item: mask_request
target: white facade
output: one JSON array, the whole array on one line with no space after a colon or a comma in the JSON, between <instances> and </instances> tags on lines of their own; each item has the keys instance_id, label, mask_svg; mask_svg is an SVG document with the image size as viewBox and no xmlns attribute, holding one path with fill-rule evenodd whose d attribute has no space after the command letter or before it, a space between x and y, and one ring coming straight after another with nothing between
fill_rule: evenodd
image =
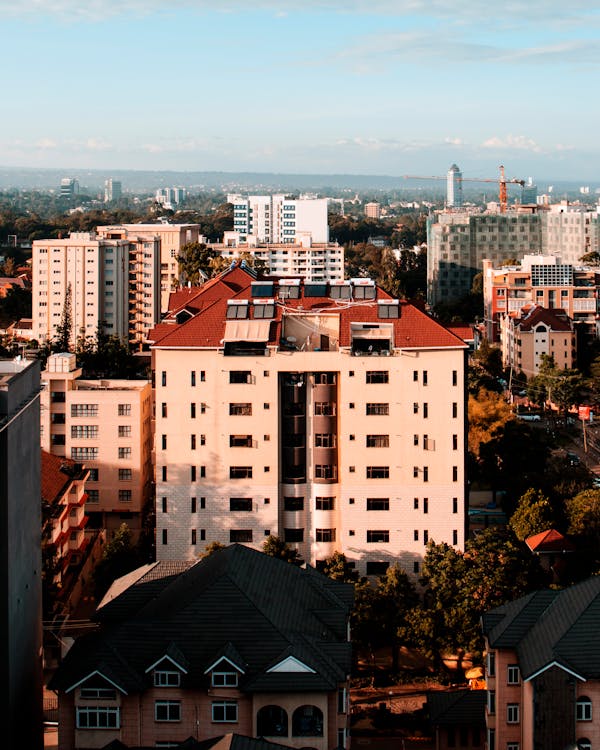
<instances>
[{"instance_id":1,"label":"white facade","mask_svg":"<svg viewBox=\"0 0 600 750\"><path fill-rule=\"evenodd\" d=\"M282 194L253 196L246 197L236 194L228 194L227 201L233 204L234 231L238 232L244 241L253 236L259 243L295 243L301 234L310 234L314 243L327 243L329 239L328 218L328 199L288 199Z\"/></svg>"},{"instance_id":2,"label":"white facade","mask_svg":"<svg viewBox=\"0 0 600 750\"><path fill-rule=\"evenodd\" d=\"M265 264L268 273L280 276L302 276L306 281L322 282L342 280L344 276L344 247L336 243L312 243L310 236L302 236L296 244L240 243L240 234L236 232L225 232L222 244L211 245L211 248L218 251L222 257L233 261L243 255L248 254Z\"/></svg>"},{"instance_id":3,"label":"white facade","mask_svg":"<svg viewBox=\"0 0 600 750\"><path fill-rule=\"evenodd\" d=\"M462 207L463 202L462 173L457 165L453 164L448 171L447 176L447 207Z\"/></svg>"}]
</instances>

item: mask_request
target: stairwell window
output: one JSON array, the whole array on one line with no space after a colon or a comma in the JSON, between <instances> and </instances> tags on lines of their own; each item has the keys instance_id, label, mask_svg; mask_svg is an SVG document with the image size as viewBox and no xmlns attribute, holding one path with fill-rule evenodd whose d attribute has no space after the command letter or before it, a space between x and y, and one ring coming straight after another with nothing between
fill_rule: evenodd
<instances>
[{"instance_id":1,"label":"stairwell window","mask_svg":"<svg viewBox=\"0 0 600 750\"><path fill-rule=\"evenodd\" d=\"M520 708L518 703L508 703L507 706L507 723L511 724L515 724L519 723L520 719Z\"/></svg>"}]
</instances>

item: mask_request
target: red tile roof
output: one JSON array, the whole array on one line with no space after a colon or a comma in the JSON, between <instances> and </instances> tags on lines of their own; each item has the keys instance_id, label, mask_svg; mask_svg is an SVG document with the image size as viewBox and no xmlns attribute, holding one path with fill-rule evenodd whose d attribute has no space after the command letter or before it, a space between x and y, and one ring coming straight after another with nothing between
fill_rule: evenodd
<instances>
[{"instance_id":1,"label":"red tile roof","mask_svg":"<svg viewBox=\"0 0 600 750\"><path fill-rule=\"evenodd\" d=\"M550 529L529 537L525 541L527 545L532 552L543 552L547 553L556 552L569 552L575 549L574 545L563 535L555 529Z\"/></svg>"},{"instance_id":2,"label":"red tile roof","mask_svg":"<svg viewBox=\"0 0 600 750\"><path fill-rule=\"evenodd\" d=\"M552 331L572 331L570 322L565 312L560 309L550 309L535 305L530 309L522 311L522 317L520 321L515 321L522 331L530 331L533 327L539 323L544 323L549 326Z\"/></svg>"},{"instance_id":3,"label":"red tile roof","mask_svg":"<svg viewBox=\"0 0 600 750\"><path fill-rule=\"evenodd\" d=\"M65 457L60 457L42 450L41 455L42 466L41 469L41 491L42 501L52 504L58 501L68 489L74 477L60 470L63 466L72 470L75 466L75 462Z\"/></svg>"},{"instance_id":4,"label":"red tile roof","mask_svg":"<svg viewBox=\"0 0 600 750\"><path fill-rule=\"evenodd\" d=\"M163 321L150 331L149 338L154 348L170 347L193 348L220 348L224 335L228 300L252 300L251 284L255 277L237 265L199 287L179 291L171 295L168 314ZM304 297L302 293L299 299L275 300L275 317L270 329L269 345L279 345L282 319L285 313L319 312L339 315L339 345L346 348L351 345L351 323L381 323L392 324L394 331L394 347L399 348L466 348L464 340L413 305L404 301L400 301L400 317L381 319L378 315L378 300L393 299L384 290L377 288L375 300L345 300L326 297ZM175 318L177 313L185 309L194 316L178 324ZM270 277L267 281L277 284L277 279Z\"/></svg>"}]
</instances>

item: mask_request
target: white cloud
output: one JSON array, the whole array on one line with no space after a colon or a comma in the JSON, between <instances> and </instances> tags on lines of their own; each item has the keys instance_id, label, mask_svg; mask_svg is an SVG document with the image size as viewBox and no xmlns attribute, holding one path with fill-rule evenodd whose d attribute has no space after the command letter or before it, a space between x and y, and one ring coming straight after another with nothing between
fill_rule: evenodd
<instances>
[{"instance_id":1,"label":"white cloud","mask_svg":"<svg viewBox=\"0 0 600 750\"><path fill-rule=\"evenodd\" d=\"M35 148L42 150L52 150L57 149L58 145L56 141L50 138L44 137L38 139L35 144ZM21 143L18 145L22 145Z\"/></svg>"},{"instance_id":2,"label":"white cloud","mask_svg":"<svg viewBox=\"0 0 600 750\"><path fill-rule=\"evenodd\" d=\"M522 135L508 135L504 137L493 136L485 140L481 145L482 148L500 150L498 149L529 151L535 153L543 153L544 150L532 139Z\"/></svg>"},{"instance_id":3,"label":"white cloud","mask_svg":"<svg viewBox=\"0 0 600 750\"><path fill-rule=\"evenodd\" d=\"M444 143L455 146L463 146L466 144L465 143L461 138L457 137L452 137L448 136L444 138Z\"/></svg>"}]
</instances>

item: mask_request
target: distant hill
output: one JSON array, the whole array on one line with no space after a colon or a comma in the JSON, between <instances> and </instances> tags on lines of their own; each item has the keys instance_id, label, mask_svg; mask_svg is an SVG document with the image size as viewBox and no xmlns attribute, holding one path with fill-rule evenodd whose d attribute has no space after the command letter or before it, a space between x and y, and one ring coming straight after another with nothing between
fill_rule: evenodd
<instances>
[{"instance_id":1,"label":"distant hill","mask_svg":"<svg viewBox=\"0 0 600 750\"><path fill-rule=\"evenodd\" d=\"M244 172L188 172L166 171L41 169L4 167L0 166L0 190L15 188L51 190L58 188L63 177L75 177L79 182L82 191L92 195L103 190L105 180L111 178L122 181L123 192L150 193L163 186L181 186L193 191L204 191L211 190L227 192L243 191L270 192L312 191L327 192L384 190L416 190L442 194L446 191L444 180L410 179L401 176L379 175L331 174L299 174ZM580 185L589 185L590 193L588 200L600 185L587 182L566 182L553 181L553 195L557 198L568 194L571 199L578 194ZM492 188L464 183L465 192L489 192L491 200ZM539 192L544 192L548 183L546 180L538 180Z\"/></svg>"}]
</instances>

